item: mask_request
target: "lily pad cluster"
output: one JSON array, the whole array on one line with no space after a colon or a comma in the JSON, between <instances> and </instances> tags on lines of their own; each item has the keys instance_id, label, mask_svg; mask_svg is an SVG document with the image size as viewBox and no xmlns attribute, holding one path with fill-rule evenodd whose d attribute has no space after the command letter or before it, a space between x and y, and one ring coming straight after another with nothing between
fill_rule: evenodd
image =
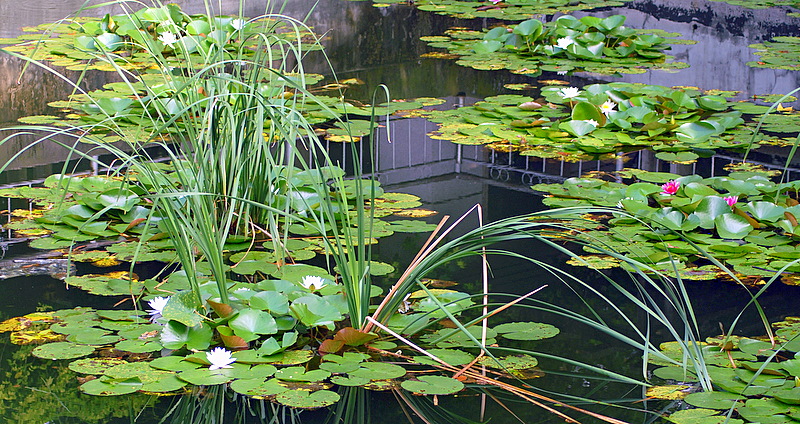
<instances>
[{"instance_id":1,"label":"lily pad cluster","mask_svg":"<svg viewBox=\"0 0 800 424\"><path fill-rule=\"evenodd\" d=\"M742 114L760 114L767 110L766 106L731 101L721 95L734 95L726 92L704 92L690 88L676 88L626 83L591 84L580 89L574 87L546 86L541 89L542 98L519 95L500 95L487 98L470 106L448 111L429 111L425 116L441 126L430 136L463 144L484 144L496 150L518 152L522 155L571 161L607 158L617 153L647 149L656 150L658 158L671 162L690 163L702 156L709 156L718 149L744 150L768 143L786 145L790 140L774 135L754 137L754 129L746 126ZM760 128L771 133L788 135L796 114L778 113Z\"/></svg>"},{"instance_id":2,"label":"lily pad cluster","mask_svg":"<svg viewBox=\"0 0 800 424\"><path fill-rule=\"evenodd\" d=\"M12 339L21 344L38 344L32 355L49 360L70 360L69 369L84 376L81 390L87 394L102 396L124 395L136 392L155 393L180 393L192 386L228 385L236 392L261 399L267 398L291 407L312 409L327 406L340 400L338 394L330 390L336 386L359 386L374 390L387 390L398 387L420 395L448 395L464 390L464 383L446 375L432 374L440 364L419 353L409 356L393 353L398 359L391 364L381 360L396 349L411 351L410 347L376 335L337 324L347 308L340 287L328 279L317 278L321 287L284 280L264 280L256 284L241 284L231 292L234 298L233 306L223 305L208 297L215 287L208 287L206 313L197 305L191 292L178 292L167 298L153 298L150 312L83 308L33 314L0 322L0 331L12 331ZM480 364L496 369L495 374L509 378L539 377L536 359L526 354L494 358L484 357ZM492 344L499 335L509 340L537 340L555 336L559 332L555 327L536 323L506 323L489 330ZM428 338L452 343L446 348L432 348L428 353L451 365L473 364L475 357L459 341L458 334L449 329L432 333ZM407 310L425 310L426 298L417 293ZM472 303L457 303L450 310L456 316ZM443 303L453 291L444 290L436 295ZM148 290L163 291L171 288L169 284Z\"/></svg>"},{"instance_id":3,"label":"lily pad cluster","mask_svg":"<svg viewBox=\"0 0 800 424\"><path fill-rule=\"evenodd\" d=\"M707 339L701 346L703 357L714 386L714 391L691 393L692 383L698 380L696 375L673 364L655 369L652 374L660 378L679 382L676 387L681 388L680 395L684 402L697 408L672 413L667 419L678 424L703 422L714 423L794 423L800 416L800 393L795 382L800 376L800 359L794 358L800 349L796 337L800 332L800 319L789 316L785 321L775 323L775 344L767 338L726 337L722 336ZM675 342L661 344L661 351L665 356L678 362L682 361L682 350ZM654 359L650 362L657 365L668 365L663 359ZM733 412L729 420L725 419L731 408Z\"/></svg>"},{"instance_id":4,"label":"lily pad cluster","mask_svg":"<svg viewBox=\"0 0 800 424\"><path fill-rule=\"evenodd\" d=\"M665 53L675 41L662 37L663 32L631 29L623 25L626 18L620 14L604 18L588 16L579 19L570 15L564 15L552 22L544 23L536 19L527 20L510 27L500 26L485 32L457 29L448 31L445 36L422 37L431 47L447 49L448 54L458 56L458 64L476 69L487 70L507 69L515 73L537 76L544 71L567 73L575 71L583 71L609 75L624 73L643 73L650 69L673 70L688 67L684 62L672 62ZM428 56L438 57L436 53Z\"/></svg>"},{"instance_id":5,"label":"lily pad cluster","mask_svg":"<svg viewBox=\"0 0 800 424\"><path fill-rule=\"evenodd\" d=\"M57 114L21 117L19 121L25 124L88 128L93 137L92 141L116 142L122 138L142 142L180 132L186 126L197 125L186 121L192 117L185 112L188 105L210 101L212 92L215 97L235 101L237 90L244 90L243 86L230 81L227 93L214 92L209 83L178 75L165 76L161 74L145 73L137 77L138 81L127 83L108 83L101 89L70 96L69 100L52 101L49 105L57 110ZM317 102L302 102L295 107L310 124L334 123L318 130L318 135L335 142L358 141L362 137L370 134L372 128L368 119L374 114L378 115L398 114L402 111L410 111L426 106L441 104L443 100L429 98L383 103L374 107L356 102L343 102L340 98L319 94L314 96ZM286 80L264 78L258 85L261 94L276 107L294 106L295 91L287 86ZM352 79L333 84L317 85L309 89L322 91L343 89L361 82ZM164 116L178 120L172 125L165 127L152 120L151 116ZM316 74L303 74L305 83L312 85L322 80L323 76ZM114 119L114 131L110 132L102 123ZM265 131L269 130L270 120L265 119ZM346 115L351 119L341 121Z\"/></svg>"},{"instance_id":6,"label":"lily pad cluster","mask_svg":"<svg viewBox=\"0 0 800 424\"><path fill-rule=\"evenodd\" d=\"M726 176L706 178L696 175L684 176L627 169L618 173L618 177L630 182L609 181L602 178L572 178L561 184L540 184L532 187L551 195L543 201L550 207L593 206L609 208L599 219L603 225L587 224L582 236L620 252L627 257L644 263L669 275L674 275L673 260L681 277L687 279L712 279L726 276L718 266L700 264L710 255L739 275L759 280L782 271L784 282L794 284L793 274L800 271L800 267L793 262L800 257L800 226L797 221L800 211L797 194L800 187L797 181L782 183L774 182L766 171L735 171ZM589 255L586 261L571 261L575 265L607 267L620 266L620 261L609 257ZM589 252L598 253L591 248L586 248Z\"/></svg>"},{"instance_id":7,"label":"lily pad cluster","mask_svg":"<svg viewBox=\"0 0 800 424\"><path fill-rule=\"evenodd\" d=\"M534 2L524 0L482 1L454 0L417 0L413 3L418 9L443 15L453 16L462 19L489 18L507 20L524 20L536 15L547 15L559 13L567 13L573 11L622 6L626 2L631 0L538 0ZM408 0L373 0L374 7L386 7L393 4L408 4Z\"/></svg>"},{"instance_id":8,"label":"lily pad cluster","mask_svg":"<svg viewBox=\"0 0 800 424\"><path fill-rule=\"evenodd\" d=\"M759 68L765 68L795 70L800 69L798 62L800 58L800 37L784 36L777 36L770 41L756 44L752 44L748 47L756 49L755 53L759 58L759 60L746 62L748 66Z\"/></svg>"},{"instance_id":9,"label":"lily pad cluster","mask_svg":"<svg viewBox=\"0 0 800 424\"><path fill-rule=\"evenodd\" d=\"M160 216L149 201L151 186L138 175L128 174L127 178L100 176L66 176L58 174L47 178L43 187L25 187L6 189L0 192L1 196L30 199L38 205L36 209L15 211L13 220L4 227L13 230L17 236L29 238L31 247L42 249L66 249L63 254L74 261L91 263L96 266L112 266L124 262L177 261L174 245L159 226ZM225 246L232 274L248 278L259 275L298 280L312 269L319 273L320 268L294 263L313 259L318 253L327 254L326 247L318 230L293 223L288 230L295 236L283 244L284 252L276 253L273 241L242 235L232 235ZM417 208L422 205L417 196L400 193L384 193L376 181L376 198L369 204L374 212L372 239L360 241L370 243L398 232L408 233L429 231L434 227L420 220L396 219L390 221L383 219L392 216L424 216L433 212ZM104 274L71 275L65 278L67 283L98 295L141 294L149 282L140 282L126 271ZM312 184L314 172L297 171L294 175L295 186L285 193L284 201L290 201L293 191L302 192L304 184ZM373 262L371 275L384 275L394 271L392 265ZM169 165L164 165L163 178L172 178ZM307 202L296 202L295 208L309 207ZM343 171L330 169L334 173Z\"/></svg>"},{"instance_id":10,"label":"lily pad cluster","mask_svg":"<svg viewBox=\"0 0 800 424\"><path fill-rule=\"evenodd\" d=\"M273 44L299 42L313 35L306 31L295 32L289 26L277 31L273 27L282 23L267 19L249 21L237 18L220 16L212 19L205 15L187 15L177 5L171 4L158 7L146 7L130 14L106 15L101 18L90 18L80 17L54 24L44 24L23 29L29 33L16 38L0 40L0 44L14 44L4 49L41 61L45 61L74 70L92 69L113 71L118 67L126 69L146 69L152 67L155 54L165 61L183 65L194 62L201 66L204 62L203 57L223 52L230 59L245 59L253 54L255 50L265 48L263 40L258 36L269 27L275 38ZM306 43L305 48L311 50L320 48L316 43Z\"/></svg>"}]
</instances>

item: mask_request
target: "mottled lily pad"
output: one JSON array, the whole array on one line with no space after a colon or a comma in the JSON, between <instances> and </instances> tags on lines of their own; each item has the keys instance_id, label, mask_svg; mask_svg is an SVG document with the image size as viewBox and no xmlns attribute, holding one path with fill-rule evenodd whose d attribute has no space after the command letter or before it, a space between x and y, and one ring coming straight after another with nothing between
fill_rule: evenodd
<instances>
[{"instance_id":1,"label":"mottled lily pad","mask_svg":"<svg viewBox=\"0 0 800 424\"><path fill-rule=\"evenodd\" d=\"M251 379L237 379L231 383L231 389L238 393L250 396L273 396L291 389L280 384L278 379L272 378L257 378Z\"/></svg>"},{"instance_id":2,"label":"mottled lily pad","mask_svg":"<svg viewBox=\"0 0 800 424\"><path fill-rule=\"evenodd\" d=\"M337 393L327 390L320 390L312 392L300 390L292 390L279 393L275 398L276 401L284 405L296 408L313 409L329 406L339 401L340 397Z\"/></svg>"},{"instance_id":3,"label":"mottled lily pad","mask_svg":"<svg viewBox=\"0 0 800 424\"><path fill-rule=\"evenodd\" d=\"M98 396L115 396L133 393L142 388L142 382L135 378L120 380L111 379L107 377L102 377L84 383L80 386L80 390L87 394Z\"/></svg>"},{"instance_id":4,"label":"mottled lily pad","mask_svg":"<svg viewBox=\"0 0 800 424\"><path fill-rule=\"evenodd\" d=\"M72 359L87 356L95 351L95 347L67 342L55 342L36 347L31 353L35 356L44 359Z\"/></svg>"},{"instance_id":5,"label":"mottled lily pad","mask_svg":"<svg viewBox=\"0 0 800 424\"><path fill-rule=\"evenodd\" d=\"M118 358L88 358L74 361L69 364L69 369L77 373L102 375L108 368L128 362Z\"/></svg>"}]
</instances>

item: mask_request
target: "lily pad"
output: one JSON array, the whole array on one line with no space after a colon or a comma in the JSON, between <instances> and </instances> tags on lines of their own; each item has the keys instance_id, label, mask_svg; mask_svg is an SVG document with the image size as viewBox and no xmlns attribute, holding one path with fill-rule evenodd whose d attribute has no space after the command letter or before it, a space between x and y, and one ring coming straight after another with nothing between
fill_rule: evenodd
<instances>
[{"instance_id":1,"label":"lily pad","mask_svg":"<svg viewBox=\"0 0 800 424\"><path fill-rule=\"evenodd\" d=\"M504 323L493 328L495 331L505 338L515 340L539 340L556 336L559 332L559 329L549 324L531 322Z\"/></svg>"},{"instance_id":2,"label":"lily pad","mask_svg":"<svg viewBox=\"0 0 800 424\"><path fill-rule=\"evenodd\" d=\"M231 389L241 394L249 396L273 396L291 389L280 384L278 379L272 378L254 378L252 379L237 379L231 383Z\"/></svg>"},{"instance_id":3,"label":"lily pad","mask_svg":"<svg viewBox=\"0 0 800 424\"><path fill-rule=\"evenodd\" d=\"M84 383L80 386L80 390L84 393L97 396L115 396L133 393L141 389L142 384L137 378L133 378L122 380L116 380L106 377L102 377Z\"/></svg>"},{"instance_id":4,"label":"lily pad","mask_svg":"<svg viewBox=\"0 0 800 424\"><path fill-rule=\"evenodd\" d=\"M114 366L128 362L118 358L88 358L86 359L81 359L74 361L69 364L69 369L77 373L101 375L108 369Z\"/></svg>"},{"instance_id":5,"label":"lily pad","mask_svg":"<svg viewBox=\"0 0 800 424\"><path fill-rule=\"evenodd\" d=\"M406 380L401 383L401 387L406 390L417 394L426 395L448 395L456 393L464 389L464 385L459 381L452 378L439 376L432 376L419 376L417 380Z\"/></svg>"},{"instance_id":6,"label":"lily pad","mask_svg":"<svg viewBox=\"0 0 800 424\"><path fill-rule=\"evenodd\" d=\"M340 397L337 393L327 390L320 390L312 392L300 390L292 390L279 393L274 400L281 404L295 408L312 409L320 408L329 406L339 401Z\"/></svg>"},{"instance_id":7,"label":"lily pad","mask_svg":"<svg viewBox=\"0 0 800 424\"><path fill-rule=\"evenodd\" d=\"M59 359L71 359L78 358L90 355L95 351L95 347L91 346L66 342L55 342L36 347L31 353L35 356L44 359L50 359L54 360Z\"/></svg>"}]
</instances>

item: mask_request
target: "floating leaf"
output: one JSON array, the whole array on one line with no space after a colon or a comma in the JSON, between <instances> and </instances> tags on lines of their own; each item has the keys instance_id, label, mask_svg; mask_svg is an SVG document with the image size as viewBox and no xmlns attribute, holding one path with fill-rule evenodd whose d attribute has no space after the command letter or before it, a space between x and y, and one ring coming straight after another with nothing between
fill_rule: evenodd
<instances>
[{"instance_id":1,"label":"floating leaf","mask_svg":"<svg viewBox=\"0 0 800 424\"><path fill-rule=\"evenodd\" d=\"M732 393L717 391L711 392L698 392L689 394L683 399L689 404L700 408L721 409L728 409L737 404L737 401L741 402L745 397Z\"/></svg>"},{"instance_id":2,"label":"floating leaf","mask_svg":"<svg viewBox=\"0 0 800 424\"><path fill-rule=\"evenodd\" d=\"M69 369L77 373L102 375L108 368L128 362L118 358L88 358L86 359L81 359L74 361L69 364Z\"/></svg>"},{"instance_id":3,"label":"floating leaf","mask_svg":"<svg viewBox=\"0 0 800 424\"><path fill-rule=\"evenodd\" d=\"M286 381L301 382L310 382L321 381L330 377L330 372L323 370L314 370L306 371L304 367L293 366L281 369L275 373L275 378Z\"/></svg>"},{"instance_id":4,"label":"floating leaf","mask_svg":"<svg viewBox=\"0 0 800 424\"><path fill-rule=\"evenodd\" d=\"M80 386L80 390L84 393L97 396L114 396L128 394L136 392L142 387L142 383L136 378L121 380L115 380L104 377L85 382Z\"/></svg>"},{"instance_id":5,"label":"floating leaf","mask_svg":"<svg viewBox=\"0 0 800 424\"><path fill-rule=\"evenodd\" d=\"M277 379L273 378L268 379L264 378L255 378L253 379L237 379L231 383L231 389L241 394L249 396L273 396L291 389L282 385L281 385Z\"/></svg>"},{"instance_id":6,"label":"floating leaf","mask_svg":"<svg viewBox=\"0 0 800 424\"><path fill-rule=\"evenodd\" d=\"M645 395L649 398L669 400L681 400L688 394L688 390L692 387L685 385L666 385L664 386L653 386L648 388Z\"/></svg>"},{"instance_id":7,"label":"floating leaf","mask_svg":"<svg viewBox=\"0 0 800 424\"><path fill-rule=\"evenodd\" d=\"M312 392L301 390L292 390L279 393L274 400L284 405L296 408L311 409L326 407L331 405L339 401L340 397L337 393L326 390L320 390Z\"/></svg>"},{"instance_id":8,"label":"floating leaf","mask_svg":"<svg viewBox=\"0 0 800 424\"><path fill-rule=\"evenodd\" d=\"M401 383L402 388L413 393L425 395L449 395L463 390L464 386L461 382L452 378L439 376L419 376L418 381L412 380L406 380Z\"/></svg>"},{"instance_id":9,"label":"floating leaf","mask_svg":"<svg viewBox=\"0 0 800 424\"><path fill-rule=\"evenodd\" d=\"M55 342L36 347L31 353L35 356L44 359L72 359L87 356L95 351L95 347L91 346L65 342Z\"/></svg>"},{"instance_id":10,"label":"floating leaf","mask_svg":"<svg viewBox=\"0 0 800 424\"><path fill-rule=\"evenodd\" d=\"M538 340L553 337L559 333L559 329L549 324L547 324L532 322L519 322L515 323L507 323L494 327L494 330L506 338L514 340Z\"/></svg>"}]
</instances>

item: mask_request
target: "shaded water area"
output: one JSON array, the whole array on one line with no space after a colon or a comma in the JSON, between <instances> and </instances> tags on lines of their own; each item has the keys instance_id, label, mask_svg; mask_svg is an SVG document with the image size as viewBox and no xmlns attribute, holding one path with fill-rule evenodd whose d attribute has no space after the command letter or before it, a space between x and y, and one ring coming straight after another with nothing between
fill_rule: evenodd
<instances>
[{"instance_id":1,"label":"shaded water area","mask_svg":"<svg viewBox=\"0 0 800 424\"><path fill-rule=\"evenodd\" d=\"M371 3L339 0L290 1L284 13L302 18L316 2L307 22L325 37L328 59L340 78L360 78L366 84L346 95L368 100L375 86L386 84L393 98L438 97L446 99L448 108L469 104L488 96L510 92L502 85L532 81L530 77L503 72L474 71L451 61L419 58L429 49L418 37L443 33L448 27L463 26L479 29L494 23L486 20L464 21L423 12L409 6L374 8ZM528 187L535 182L556 181L592 169L614 170L617 163L586 162L578 165L555 161L521 160L473 146L458 146L426 136L436 126L420 118L394 121L389 127L391 144L384 129L375 137L381 148L376 164L385 189L421 196L426 208L457 217L477 203L482 205L489 221L542 209L541 198ZM743 99L758 94L787 93L800 85L797 71L748 68L744 63L755 58L748 46L781 35L796 35L800 19L787 17L783 9L751 10L712 1L636 0L623 7L592 12L593 16L627 15L629 26L665 29L699 43L674 46L671 54L691 67L676 73L652 72L615 78L583 74L571 76L544 75L538 79L560 78L577 87L605 80L741 91ZM77 378L60 362L51 363L28 355L32 347L13 346L5 334L0 339L0 422L20 423L158 423L172 401L143 395L105 399L79 394ZM531 310L513 310L503 319L552 323L562 330L557 338L535 342L531 350L560 355L636 378L641 376L640 352L570 321ZM9 126L19 117L46 113L48 102L66 97L70 92L56 77L32 68L18 80L22 62L5 55L0 56L0 125ZM111 308L119 299L88 296L45 274L0 280L4 295L0 303L0 321L41 309L59 309L85 305ZM644 399L643 388L593 378L581 367L541 359L540 365L545 375L531 383L543 391L613 401ZM727 326L748 302L746 289L722 282L691 282L688 286L703 336L718 335L721 322ZM581 309L581 293L564 288L559 282L531 271L527 264L510 260L492 260L493 291L520 295L547 283L538 298L570 308ZM0 37L17 35L20 26L53 21L66 16L83 3L78 1L0 4ZM64 169L65 150L44 143L22 156L0 176L0 185L39 180ZM403 269L426 239L426 235L412 234L383 239L374 252L379 259ZM486 416L494 423L562 422L550 413L514 399L502 399L519 416L519 420L490 400ZM800 312L800 289L776 284L760 298L766 314L773 321ZM375 424L408 422L392 395L373 392L368 400ZM467 293L480 291L480 263L462 262L441 271L437 278L459 282ZM668 404L624 403L629 410L581 405L630 422L655 422L655 415L634 410L650 407L657 411ZM472 396L439 399L440 406L477 421L481 414L480 398ZM37 252L9 239L0 239L5 267L25 267L27 258ZM736 329L737 335L759 335L764 332L753 311L747 312ZM643 153L636 163L651 170L682 172L693 170L662 162ZM541 260L563 268L564 256L536 245L512 246L524 252L543 251ZM693 171L712 176L730 157L720 157L699 162ZM763 149L752 157L768 165L782 165L781 152ZM5 161L25 146L25 139L0 146L0 160ZM97 87L109 81L106 74L94 73L84 78L85 87ZM187 0L177 2L189 13L199 11L203 2ZM324 412L303 413L304 423L324 422ZM327 60L318 57L308 70L324 72ZM610 296L616 295L598 278L595 289ZM223 14L236 11L236 2L224 2ZM245 14L258 15L260 5L250 4ZM234 422L236 402L229 405L227 418ZM656 339L669 340L663 329L655 328ZM632 307L627 310L632 320L642 319ZM464 231L478 221L469 219ZM79 170L91 169L88 165L77 164ZM260 412L255 405L245 413ZM242 422L262 422L254 417ZM334 154L342 148L333 145Z\"/></svg>"}]
</instances>

